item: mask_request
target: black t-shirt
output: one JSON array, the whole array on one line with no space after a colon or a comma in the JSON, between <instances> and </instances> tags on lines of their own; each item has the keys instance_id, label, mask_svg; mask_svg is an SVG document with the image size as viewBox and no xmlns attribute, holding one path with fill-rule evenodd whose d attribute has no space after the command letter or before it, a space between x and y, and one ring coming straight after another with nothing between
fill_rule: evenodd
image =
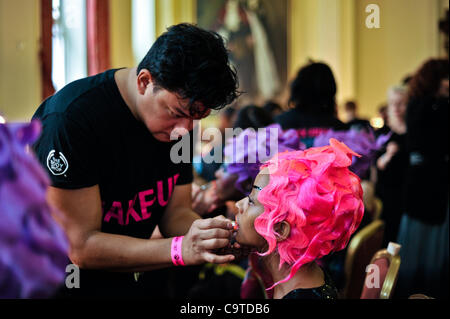
<instances>
[{"instance_id":1,"label":"black t-shirt","mask_svg":"<svg viewBox=\"0 0 450 319\"><path fill-rule=\"evenodd\" d=\"M448 210L449 198L449 97L441 97L425 96L418 98L411 98L408 103L406 120L407 128L406 141L409 163L406 175L406 212L409 216L428 224L438 225L444 223Z\"/></svg>"},{"instance_id":2,"label":"black t-shirt","mask_svg":"<svg viewBox=\"0 0 450 319\"><path fill-rule=\"evenodd\" d=\"M274 119L276 123L280 124L283 130L291 129L295 129L299 135L301 140L306 146L308 148L313 146L314 138L330 129L339 130L344 130L348 128L345 124L335 117L326 115L308 114L310 113L303 112L298 109L292 109L279 115Z\"/></svg>"},{"instance_id":3,"label":"black t-shirt","mask_svg":"<svg viewBox=\"0 0 450 319\"><path fill-rule=\"evenodd\" d=\"M188 163L174 164L170 158L170 149L177 141L168 143L160 142L153 137L144 124L135 118L121 96L114 78L115 70L109 70L103 73L76 81L69 84L41 104L33 117L39 119L43 125L42 134L34 146L38 159L47 170L51 179L52 186L65 189L76 189L99 184L103 213L101 231L108 233L125 235L140 238L149 238L159 222L172 193L176 185L192 183L192 160Z\"/></svg>"}]
</instances>

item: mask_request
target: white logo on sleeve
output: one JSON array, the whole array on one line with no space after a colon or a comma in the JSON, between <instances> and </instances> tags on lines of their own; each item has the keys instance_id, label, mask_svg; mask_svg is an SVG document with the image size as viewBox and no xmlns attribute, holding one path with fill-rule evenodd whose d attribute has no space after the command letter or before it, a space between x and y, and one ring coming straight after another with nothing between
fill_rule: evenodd
<instances>
[{"instance_id":1,"label":"white logo on sleeve","mask_svg":"<svg viewBox=\"0 0 450 319\"><path fill-rule=\"evenodd\" d=\"M53 175L61 175L65 173L68 169L69 165L67 160L64 155L60 152L55 152L57 151L53 150L48 154L47 161L47 166L50 171Z\"/></svg>"}]
</instances>

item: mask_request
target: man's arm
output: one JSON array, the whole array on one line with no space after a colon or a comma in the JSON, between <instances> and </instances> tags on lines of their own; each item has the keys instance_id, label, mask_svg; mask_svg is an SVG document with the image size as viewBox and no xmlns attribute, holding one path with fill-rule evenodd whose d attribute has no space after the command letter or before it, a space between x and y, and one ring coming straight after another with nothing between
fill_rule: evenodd
<instances>
[{"instance_id":1,"label":"man's arm","mask_svg":"<svg viewBox=\"0 0 450 319\"><path fill-rule=\"evenodd\" d=\"M194 221L202 218L192 210L191 191L191 184L187 184L176 186L160 222L159 226L162 234L166 237L180 236L186 234Z\"/></svg>"},{"instance_id":2,"label":"man's arm","mask_svg":"<svg viewBox=\"0 0 450 319\"><path fill-rule=\"evenodd\" d=\"M123 271L141 271L166 267L171 265L170 248L171 243L169 239L146 240L127 236L111 234L101 232L102 209L98 185L80 189L71 190L49 187L47 196L49 203L61 213L58 217L55 213L55 218L62 226L69 241L69 257L73 263L83 268L104 269Z\"/></svg>"},{"instance_id":3,"label":"man's arm","mask_svg":"<svg viewBox=\"0 0 450 319\"><path fill-rule=\"evenodd\" d=\"M101 232L102 211L99 187L95 186L72 190L49 187L47 196L50 204L60 212L61 216L55 215L55 219L62 225L69 240L69 257L74 264L87 269L104 269L116 271L144 271L172 266L170 251L172 238L160 239L141 239L132 237ZM217 248L217 242L208 242L215 233L215 229L209 229L219 227L226 228L228 224L224 221L217 220L211 223L200 223L201 229L195 227L191 230L194 234L187 235L183 243L183 248L187 244L191 246L196 242L196 250L183 249L183 257L186 264L198 264L205 261L226 262L232 260L230 256L219 256L213 260L206 250ZM184 227L178 226L180 232L189 229L190 224ZM181 218L179 220L187 223L189 219ZM197 235L202 234L201 238Z\"/></svg>"}]
</instances>

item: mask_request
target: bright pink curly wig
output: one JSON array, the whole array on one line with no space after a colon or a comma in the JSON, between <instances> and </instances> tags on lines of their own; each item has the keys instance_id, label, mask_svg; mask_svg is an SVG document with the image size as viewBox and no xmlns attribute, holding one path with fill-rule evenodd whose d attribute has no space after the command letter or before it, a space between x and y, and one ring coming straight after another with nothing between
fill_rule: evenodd
<instances>
[{"instance_id":1,"label":"bright pink curly wig","mask_svg":"<svg viewBox=\"0 0 450 319\"><path fill-rule=\"evenodd\" d=\"M334 251L342 250L347 244L351 236L358 227L362 219L364 211L363 200L363 193L358 176L351 172L348 168L352 163L352 156L360 156L341 142L331 138L329 146L310 148L304 151L288 151L279 153L261 167L261 169L267 167L270 174L270 183L259 192L258 200L264 205L264 212L255 219L255 229L268 243L268 250L260 256L268 255L277 249L280 259L280 269L285 263L291 267L290 274L284 279L274 284L270 289L280 283L288 281L301 266L320 258ZM277 234L274 230L274 226L281 221L287 221L291 227L289 237L277 244Z\"/></svg>"}]
</instances>

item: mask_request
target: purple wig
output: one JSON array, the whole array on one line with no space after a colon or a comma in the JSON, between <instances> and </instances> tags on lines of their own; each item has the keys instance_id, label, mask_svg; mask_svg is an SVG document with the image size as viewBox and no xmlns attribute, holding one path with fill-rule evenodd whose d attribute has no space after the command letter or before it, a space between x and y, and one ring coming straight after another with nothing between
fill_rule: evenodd
<instances>
[{"instance_id":1,"label":"purple wig","mask_svg":"<svg viewBox=\"0 0 450 319\"><path fill-rule=\"evenodd\" d=\"M369 132L365 130L359 130L351 129L346 131L338 131L330 130L316 137L314 141L314 147L318 147L328 145L328 141L333 138L345 144L355 152L361 155L361 157L354 157L351 165L349 169L361 178L364 178L367 174L371 165L375 158L377 152L386 142L392 134L382 135L376 138L372 130Z\"/></svg>"},{"instance_id":2,"label":"purple wig","mask_svg":"<svg viewBox=\"0 0 450 319\"><path fill-rule=\"evenodd\" d=\"M27 124L0 124L0 298L44 298L52 295L65 278L65 268L68 263L68 242L63 232L50 215L50 208L46 201L46 190L49 183L48 177L34 156L26 151L27 146L36 140L40 134L41 126L37 120Z\"/></svg>"},{"instance_id":3,"label":"purple wig","mask_svg":"<svg viewBox=\"0 0 450 319\"><path fill-rule=\"evenodd\" d=\"M248 195L249 191L244 189L243 182L249 180L253 181L259 172L260 166L277 153L289 150L298 150L305 147L301 142L295 129L283 131L280 125L276 124L271 125L256 131L251 128L243 131L239 135L228 141L224 149L225 161L227 165L227 172L230 174L237 174L238 178L235 184L236 188L243 194Z\"/></svg>"}]
</instances>

